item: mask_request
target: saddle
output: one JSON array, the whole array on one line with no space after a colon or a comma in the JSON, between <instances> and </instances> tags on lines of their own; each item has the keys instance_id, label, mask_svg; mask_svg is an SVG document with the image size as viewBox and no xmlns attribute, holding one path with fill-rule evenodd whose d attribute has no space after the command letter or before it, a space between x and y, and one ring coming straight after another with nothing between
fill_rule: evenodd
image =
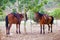
<instances>
[{"instance_id":1,"label":"saddle","mask_svg":"<svg viewBox=\"0 0 60 40\"><path fill-rule=\"evenodd\" d=\"M44 16L45 20L48 20L50 18L47 14L43 14L38 12L38 13L40 17Z\"/></svg>"},{"instance_id":2,"label":"saddle","mask_svg":"<svg viewBox=\"0 0 60 40\"><path fill-rule=\"evenodd\" d=\"M13 16L14 14L14 18L15 16L18 20L19 23L20 21L20 15L17 13L12 13Z\"/></svg>"},{"instance_id":3,"label":"saddle","mask_svg":"<svg viewBox=\"0 0 60 40\"><path fill-rule=\"evenodd\" d=\"M46 14L42 15L44 16L46 22L48 22L49 18L50 19L52 18Z\"/></svg>"}]
</instances>

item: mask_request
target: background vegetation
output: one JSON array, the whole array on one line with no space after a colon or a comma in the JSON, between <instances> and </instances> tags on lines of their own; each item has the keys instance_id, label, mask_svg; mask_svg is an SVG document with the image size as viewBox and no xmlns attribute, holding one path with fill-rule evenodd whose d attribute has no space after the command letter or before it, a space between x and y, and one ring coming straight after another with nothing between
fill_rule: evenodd
<instances>
[{"instance_id":1,"label":"background vegetation","mask_svg":"<svg viewBox=\"0 0 60 40\"><path fill-rule=\"evenodd\" d=\"M45 13L52 16L57 19L60 19L60 0L0 0L0 20L4 20L5 18L5 16L9 13L5 13L8 11L12 12L13 10L11 9L16 9L16 11L21 12L27 13L29 18L30 19L34 19L34 12L37 12L38 11L42 13ZM7 10L7 11L6 12L6 10Z\"/></svg>"}]
</instances>

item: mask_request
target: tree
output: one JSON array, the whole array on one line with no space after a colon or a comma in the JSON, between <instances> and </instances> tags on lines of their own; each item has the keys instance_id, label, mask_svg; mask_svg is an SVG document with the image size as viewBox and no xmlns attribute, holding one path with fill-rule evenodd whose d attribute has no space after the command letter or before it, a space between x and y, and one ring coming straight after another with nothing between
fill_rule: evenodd
<instances>
[{"instance_id":1,"label":"tree","mask_svg":"<svg viewBox=\"0 0 60 40\"><path fill-rule=\"evenodd\" d=\"M56 19L59 19L60 15L60 8L57 8L54 10L53 11L50 15L54 16Z\"/></svg>"}]
</instances>

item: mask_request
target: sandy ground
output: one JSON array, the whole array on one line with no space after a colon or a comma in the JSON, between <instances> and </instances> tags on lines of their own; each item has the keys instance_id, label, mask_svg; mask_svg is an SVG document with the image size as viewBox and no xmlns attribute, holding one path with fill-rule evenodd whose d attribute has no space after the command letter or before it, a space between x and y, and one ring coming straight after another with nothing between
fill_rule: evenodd
<instances>
[{"instance_id":1,"label":"sandy ground","mask_svg":"<svg viewBox=\"0 0 60 40\"><path fill-rule=\"evenodd\" d=\"M59 26L55 24L53 24L53 32L52 33L48 33L48 28L46 24L45 29L45 34L40 34L40 29L39 24L32 24L32 27L31 24L27 22L26 25L26 29L27 35L24 31L24 26L22 22L21 25L21 34L16 34L15 30L16 32L16 28L14 23L12 26L10 32L11 33L8 37L5 33L5 23L4 22L0 22L0 40L60 40L60 24Z\"/></svg>"}]
</instances>

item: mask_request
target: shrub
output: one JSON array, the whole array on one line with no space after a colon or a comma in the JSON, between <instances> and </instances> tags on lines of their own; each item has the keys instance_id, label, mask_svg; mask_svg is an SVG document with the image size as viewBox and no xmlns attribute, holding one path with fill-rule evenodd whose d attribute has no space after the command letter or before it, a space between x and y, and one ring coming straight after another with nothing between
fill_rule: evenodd
<instances>
[{"instance_id":1,"label":"shrub","mask_svg":"<svg viewBox=\"0 0 60 40\"><path fill-rule=\"evenodd\" d=\"M55 18L60 19L60 8L57 8L53 10L54 11L49 14L55 17Z\"/></svg>"}]
</instances>

